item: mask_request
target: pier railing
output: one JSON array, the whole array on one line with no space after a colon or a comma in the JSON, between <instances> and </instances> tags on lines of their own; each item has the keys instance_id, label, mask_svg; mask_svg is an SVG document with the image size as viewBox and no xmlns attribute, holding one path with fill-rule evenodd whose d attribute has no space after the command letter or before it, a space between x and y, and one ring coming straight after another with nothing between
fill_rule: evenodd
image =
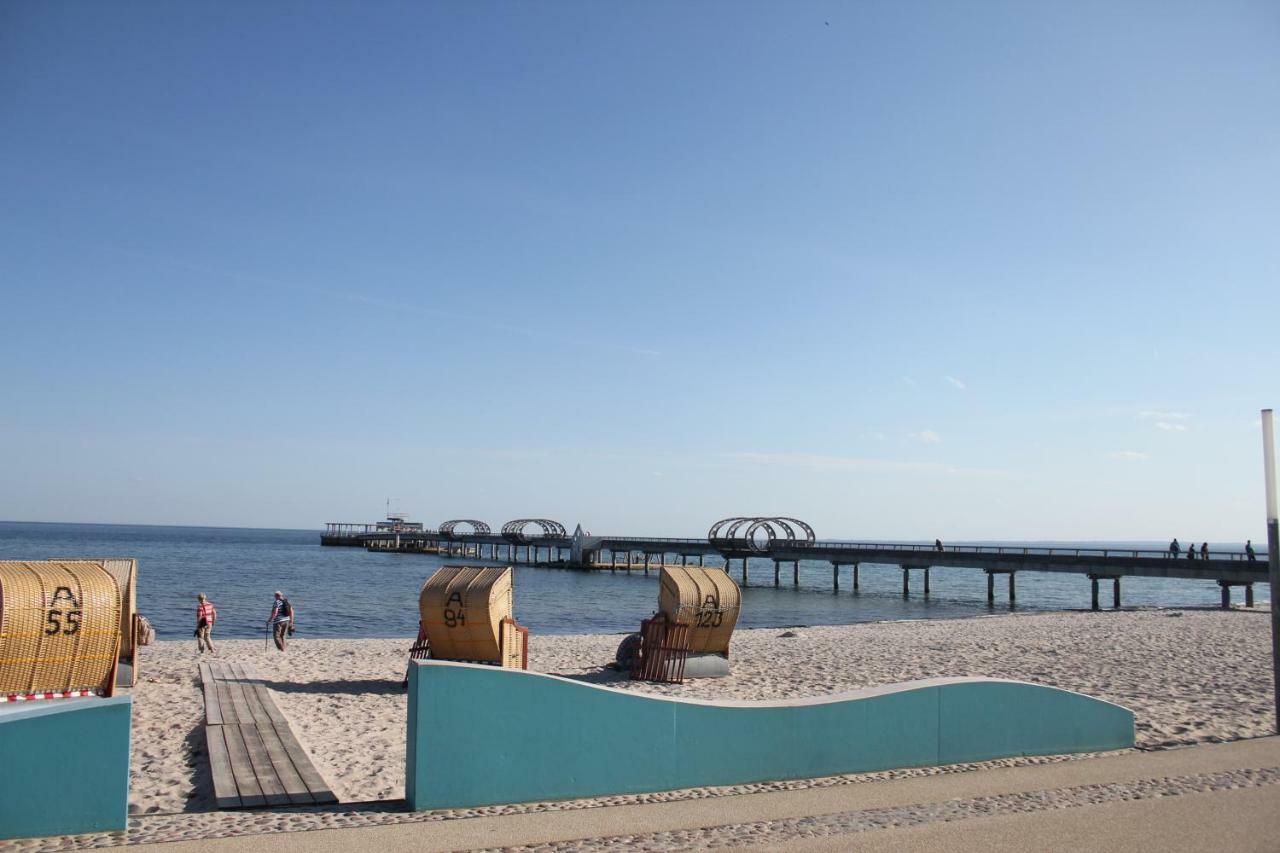
<instances>
[{"instance_id":1,"label":"pier railing","mask_svg":"<svg viewBox=\"0 0 1280 853\"><path fill-rule=\"evenodd\" d=\"M1164 549L1075 548L1065 547L1010 546L990 545L945 545L939 550L935 544L917 543L818 542L812 547L823 550L910 551L914 552L1041 556L1100 557L1136 558L1192 561L1202 559L1201 554L1207 554L1208 559L1248 561L1248 556L1245 552L1229 551L1195 551L1196 557L1189 560L1185 550L1175 555ZM1257 559L1266 560L1265 553L1256 554Z\"/></svg>"},{"instance_id":2,"label":"pier railing","mask_svg":"<svg viewBox=\"0 0 1280 853\"><path fill-rule=\"evenodd\" d=\"M1201 559L1202 552L1197 549L1195 559L1189 560L1185 550L1175 555L1164 549L1091 548L1044 546L971 545L967 544L945 545L940 551L935 544L925 543L850 542L846 541L817 541L812 544L796 543L799 547L814 551L906 551L922 553L983 554L1000 555L1139 558L1150 559L1193 561ZM635 536L605 536L599 539L623 543L650 543L662 545L676 545L685 544L702 546L715 545L731 540L710 541L705 538L647 537ZM1209 550L1206 555L1210 560L1248 561L1248 555L1241 551ZM1256 560L1267 560L1265 552L1256 552ZM789 547L786 542L777 542L776 546L781 549Z\"/></svg>"},{"instance_id":3,"label":"pier railing","mask_svg":"<svg viewBox=\"0 0 1280 853\"><path fill-rule=\"evenodd\" d=\"M610 536L606 535L599 538L605 541L633 542L663 544L675 543L680 544L691 544L705 546L710 543L705 537L701 538L644 537L636 536Z\"/></svg>"}]
</instances>

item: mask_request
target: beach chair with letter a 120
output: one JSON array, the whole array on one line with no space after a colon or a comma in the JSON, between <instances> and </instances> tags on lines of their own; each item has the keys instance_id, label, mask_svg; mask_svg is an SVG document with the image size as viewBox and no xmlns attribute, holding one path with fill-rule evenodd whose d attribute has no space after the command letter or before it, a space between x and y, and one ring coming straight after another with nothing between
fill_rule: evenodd
<instances>
[{"instance_id":1,"label":"beach chair with letter a 120","mask_svg":"<svg viewBox=\"0 0 1280 853\"><path fill-rule=\"evenodd\" d=\"M425 639L429 657L435 659L483 663L510 668L527 669L528 631L513 619L513 573L511 567L444 566L432 575L422 587L419 599L421 638Z\"/></svg>"},{"instance_id":2,"label":"beach chair with letter a 120","mask_svg":"<svg viewBox=\"0 0 1280 853\"><path fill-rule=\"evenodd\" d=\"M659 586L659 607L653 618L642 622L637 654L627 664L633 679L679 684L685 677L723 677L730 673L728 658L731 636L740 613L741 593L739 588L723 569L671 565L662 569Z\"/></svg>"},{"instance_id":3,"label":"beach chair with letter a 120","mask_svg":"<svg viewBox=\"0 0 1280 853\"><path fill-rule=\"evenodd\" d=\"M730 642L741 608L741 590L724 569L686 566L664 566L661 572L659 587L659 613L665 614L670 622L690 626L689 649L691 653L713 653L728 658Z\"/></svg>"}]
</instances>

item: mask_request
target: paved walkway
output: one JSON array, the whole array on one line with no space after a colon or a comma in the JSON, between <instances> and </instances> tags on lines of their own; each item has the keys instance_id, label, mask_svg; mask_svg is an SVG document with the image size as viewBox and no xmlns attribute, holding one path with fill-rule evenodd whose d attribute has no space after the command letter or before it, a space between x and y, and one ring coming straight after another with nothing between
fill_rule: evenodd
<instances>
[{"instance_id":1,"label":"paved walkway","mask_svg":"<svg viewBox=\"0 0 1280 853\"><path fill-rule=\"evenodd\" d=\"M388 853L489 848L565 850L688 849L722 846L759 849L905 851L942 849L980 853L1065 849L1078 853L1091 850L1162 851L1200 850L1273 851L1280 849L1280 738L1270 737L1224 744L841 786L659 803L280 834L165 844L157 853L256 851L268 845L273 853L378 850Z\"/></svg>"}]
</instances>

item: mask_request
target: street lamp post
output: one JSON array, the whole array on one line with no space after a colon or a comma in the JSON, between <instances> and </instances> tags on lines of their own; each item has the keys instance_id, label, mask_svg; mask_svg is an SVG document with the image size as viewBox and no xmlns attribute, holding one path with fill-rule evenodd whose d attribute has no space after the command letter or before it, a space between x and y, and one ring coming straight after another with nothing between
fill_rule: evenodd
<instances>
[{"instance_id":1,"label":"street lamp post","mask_svg":"<svg viewBox=\"0 0 1280 853\"><path fill-rule=\"evenodd\" d=\"M1268 553L1273 662L1273 684L1277 731L1280 734L1280 525L1277 518L1277 494L1276 489L1273 411L1265 408L1261 414L1263 435L1268 545Z\"/></svg>"}]
</instances>

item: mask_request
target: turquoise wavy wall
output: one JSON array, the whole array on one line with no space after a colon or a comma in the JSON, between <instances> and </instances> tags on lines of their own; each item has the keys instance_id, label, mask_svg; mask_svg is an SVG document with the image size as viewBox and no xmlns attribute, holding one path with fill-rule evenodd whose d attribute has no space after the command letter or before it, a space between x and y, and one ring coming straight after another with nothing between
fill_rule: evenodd
<instances>
[{"instance_id":1,"label":"turquoise wavy wall","mask_svg":"<svg viewBox=\"0 0 1280 853\"><path fill-rule=\"evenodd\" d=\"M982 679L934 679L811 699L780 702L704 702L675 700L604 688L538 673L438 661L419 661L410 668L406 795L412 809L431 809L559 799L831 775L1029 755L1111 750L1134 745L1134 717L1129 709L1080 694L1028 683Z\"/></svg>"},{"instance_id":2,"label":"turquoise wavy wall","mask_svg":"<svg viewBox=\"0 0 1280 853\"><path fill-rule=\"evenodd\" d=\"M0 839L119 830L126 828L131 730L131 697L121 696L110 698L59 699L0 705Z\"/></svg>"}]
</instances>

